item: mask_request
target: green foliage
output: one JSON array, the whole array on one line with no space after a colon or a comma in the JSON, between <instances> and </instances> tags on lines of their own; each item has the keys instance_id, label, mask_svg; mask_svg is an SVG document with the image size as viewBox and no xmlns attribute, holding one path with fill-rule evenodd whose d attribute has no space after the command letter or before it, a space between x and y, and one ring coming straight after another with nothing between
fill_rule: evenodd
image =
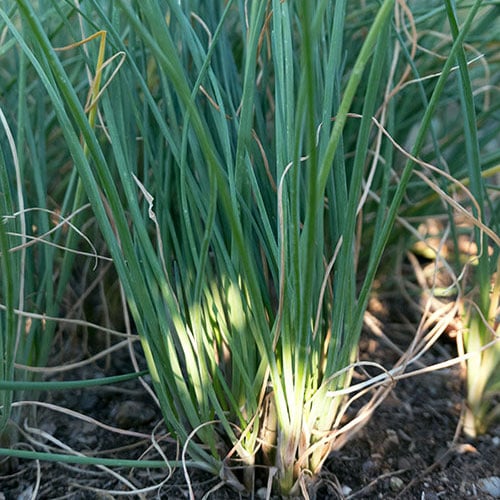
<instances>
[{"instance_id":1,"label":"green foliage","mask_svg":"<svg viewBox=\"0 0 500 500\"><path fill-rule=\"evenodd\" d=\"M56 323L50 319L60 315L62 299L71 275L74 258L74 253L59 248L72 249L71 239L82 233L74 227L80 224L82 219L71 215L65 219L60 214L67 213L75 192L77 173L63 174L70 157L44 86L15 38L7 35L2 47L1 127L0 176L1 275L2 283L0 290L0 355L2 359L2 382L12 383L12 390L0 391L2 400L0 430L2 435L9 418L19 421L20 411L11 414L13 400L23 399L26 385L38 377L31 367L46 366L51 349ZM54 11L47 8L41 16L51 37L61 30L63 20L53 23ZM14 7L10 1L10 11L1 10L4 35L16 16ZM86 237L85 250L91 253L96 251Z\"/></svg>"},{"instance_id":2,"label":"green foliage","mask_svg":"<svg viewBox=\"0 0 500 500\"><path fill-rule=\"evenodd\" d=\"M35 177L27 206L46 208L46 193L55 191L63 214L78 212L88 202L114 263L141 341L166 423L192 458L190 464L213 472L235 486L251 488L257 466L266 466L281 494L296 494L310 476L315 477L332 449L343 444L350 433L340 423L351 401L346 397L356 360L357 347L369 294L398 213L409 212L404 195L416 196L425 210L431 210L429 187L412 177L420 155L430 163L455 145L442 144L436 126L450 98L449 77L458 59L462 97L470 121L465 148L477 164L477 141L462 46L482 2L465 9L461 29L452 29L453 40L446 45L446 58L437 64L412 52L410 17L394 17L395 0L388 0L365 7L345 0L308 2L231 0L226 2L130 1L38 2L15 0L16 8L0 11L10 36L7 46L20 52L23 71L15 82L24 97L38 96L39 113L50 111L40 126L21 103L17 144L41 162L28 173ZM71 252L80 240L74 230L62 240L67 250L61 260L60 282L53 284L55 251L50 248L36 262L44 268L33 273L41 281L31 287L41 311L58 305L74 264ZM3 226L0 231L4 341L2 347L10 360L2 379L11 382L16 297L25 295L14 288L11 271L22 254L8 252L16 244ZM440 7L411 17L416 24L438 29L449 13ZM72 172L62 178L65 191L55 187L62 156L71 156ZM44 234L50 227L48 214L39 209L37 225ZM18 206L6 196L1 215L10 217ZM1 165L1 189L12 189L7 167ZM48 157L43 146L53 133L58 144ZM391 138L410 147L404 158L396 152ZM412 76L419 95L398 86ZM50 336L40 344L45 356L50 346ZM98 32L106 33L100 40L87 38ZM8 415L9 400L4 402L2 416ZM83 84L88 70L93 83ZM243 474L232 469L243 464ZM432 80L421 77L435 71Z\"/></svg>"},{"instance_id":3,"label":"green foliage","mask_svg":"<svg viewBox=\"0 0 500 500\"><path fill-rule=\"evenodd\" d=\"M500 311L500 226L500 212L494 198L495 192L488 190L486 181L483 177L483 164L480 138L484 138L485 134L478 134L478 117L474 100L471 71L468 66L465 52L463 48L457 54L459 73L458 87L462 114L464 118L463 129L467 171L471 194L475 202L471 208L472 214L479 223L474 226L473 240L476 244L479 254L475 260L476 268L473 275L474 290L468 294L465 318L466 330L464 334L464 346L467 353L472 355L467 362L467 397L468 405L464 432L473 436L486 431L489 425L500 418L500 409L495 401L500 393L500 327L498 315ZM452 36L457 38L459 31L455 2L447 0L446 5ZM485 126L486 137L498 134L500 126ZM490 229L490 237L485 230Z\"/></svg>"}]
</instances>

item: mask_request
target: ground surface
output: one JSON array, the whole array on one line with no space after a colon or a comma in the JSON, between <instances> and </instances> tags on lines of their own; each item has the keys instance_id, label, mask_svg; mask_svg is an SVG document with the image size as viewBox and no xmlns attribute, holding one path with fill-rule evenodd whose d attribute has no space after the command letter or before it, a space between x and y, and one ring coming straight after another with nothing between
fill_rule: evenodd
<instances>
[{"instance_id":1,"label":"ground surface","mask_svg":"<svg viewBox=\"0 0 500 500\"><path fill-rule=\"evenodd\" d=\"M500 476L500 427L496 426L487 434L474 440L455 435L462 407L462 385L459 366L448 370L401 381L378 409L367 426L342 449L333 453L327 462L314 494L317 499L355 498L360 499L484 499L499 498L487 493L489 486L492 494L496 476ZM85 421L45 408L38 409L36 430L25 429L20 438L23 447L41 450L46 446L58 447L61 443L75 450L107 457L136 458L148 449L151 440L146 439L160 419L153 402L136 380L115 387L43 394L42 400L77 411L111 426L144 433L144 437L119 434L96 426L93 421ZM51 500L60 498L79 499L103 499L122 498L126 491L159 485L168 476L164 470L142 470L112 469L122 475L120 480L107 470L92 467L9 459L0 462L0 500L28 500L37 491L36 499ZM161 488L148 492L129 494L128 498L189 498L187 485L182 469L177 469ZM241 496L227 487L217 488L219 481L194 471L192 478L195 498L231 499ZM106 369L102 362L84 367L72 375L78 378L92 377L129 371L126 353L112 356L110 368ZM396 359L394 354L370 334L366 334L362 343L363 356L389 364ZM432 363L452 354L453 344L449 341L443 343L427 357L426 362ZM170 459L175 457L176 446L166 438L160 444ZM157 437L165 434L161 424L154 432ZM158 459L158 455L151 451L147 458Z\"/></svg>"}]
</instances>

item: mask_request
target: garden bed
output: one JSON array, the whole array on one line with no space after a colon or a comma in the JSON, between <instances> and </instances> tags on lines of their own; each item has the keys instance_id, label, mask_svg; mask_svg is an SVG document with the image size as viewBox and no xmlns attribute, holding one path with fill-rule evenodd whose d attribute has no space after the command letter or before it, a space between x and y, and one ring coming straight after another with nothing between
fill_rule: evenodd
<instances>
[{"instance_id":1,"label":"garden bed","mask_svg":"<svg viewBox=\"0 0 500 500\"><path fill-rule=\"evenodd\" d=\"M463 401L463 389L460 366L455 366L449 369L400 381L363 430L342 449L333 453L326 463L316 491L316 499L338 498L429 499L494 498L482 489L484 481L500 474L500 426L493 427L489 433L475 440L465 439L458 429ZM118 498L116 491L127 490L116 478L98 468L9 459L2 463L0 498L9 500L30 498L35 486L38 466L40 475L39 500L61 498L81 499ZM137 380L118 386L80 391L62 391L43 396L46 401L84 414L108 425L150 434L162 417ZM110 432L72 417L42 407L38 413L39 427L73 449L108 457L137 458L149 444L139 439ZM182 469L177 469L159 490L144 494L144 498L188 498L188 488ZM388 365L396 360L394 353L369 334L364 334L361 356ZM150 487L166 478L167 472L161 470L137 471L114 469L132 482L137 489ZM112 357L111 373L106 373L101 366L93 365L81 369L74 376L80 379L119 373L129 370L127 354ZM219 484L218 480L197 471L190 471L195 498L200 498ZM454 344L444 341L426 356L425 362L430 365L441 360L448 354L453 355ZM226 486L213 492L208 498L225 499L237 498L238 493ZM166 440L162 445L168 457L172 460L178 452L172 440ZM164 435L165 431L161 426L156 429L156 436ZM107 495L86 488L111 491Z\"/></svg>"}]
</instances>

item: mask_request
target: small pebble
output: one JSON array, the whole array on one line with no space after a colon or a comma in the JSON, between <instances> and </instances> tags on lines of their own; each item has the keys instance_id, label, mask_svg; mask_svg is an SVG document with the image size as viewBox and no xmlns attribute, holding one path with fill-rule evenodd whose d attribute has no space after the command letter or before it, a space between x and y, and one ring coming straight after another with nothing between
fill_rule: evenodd
<instances>
[{"instance_id":1,"label":"small pebble","mask_svg":"<svg viewBox=\"0 0 500 500\"><path fill-rule=\"evenodd\" d=\"M371 479L377 475L378 475L379 469L380 469L380 465L376 460L368 459L363 463L362 468L362 472L363 476L367 479Z\"/></svg>"},{"instance_id":2,"label":"small pebble","mask_svg":"<svg viewBox=\"0 0 500 500\"><path fill-rule=\"evenodd\" d=\"M268 495L268 490L266 487L262 487L258 489L256 493L257 498L262 499L266 499Z\"/></svg>"},{"instance_id":3,"label":"small pebble","mask_svg":"<svg viewBox=\"0 0 500 500\"><path fill-rule=\"evenodd\" d=\"M396 492L401 490L402 489L404 485L404 481L398 477L394 476L395 477L391 477L390 482L390 486L391 490Z\"/></svg>"},{"instance_id":4,"label":"small pebble","mask_svg":"<svg viewBox=\"0 0 500 500\"><path fill-rule=\"evenodd\" d=\"M421 496L421 498L425 498L425 500L439 500L439 496L435 493L431 492L421 492L423 493L421 494L426 496Z\"/></svg>"},{"instance_id":5,"label":"small pebble","mask_svg":"<svg viewBox=\"0 0 500 500\"><path fill-rule=\"evenodd\" d=\"M480 479L478 482L479 487L486 493L496 498L500 498L500 477L496 476L491 476L491 477Z\"/></svg>"},{"instance_id":6,"label":"small pebble","mask_svg":"<svg viewBox=\"0 0 500 500\"><path fill-rule=\"evenodd\" d=\"M341 489L344 496L348 496L353 490L349 486L345 485L343 485Z\"/></svg>"}]
</instances>

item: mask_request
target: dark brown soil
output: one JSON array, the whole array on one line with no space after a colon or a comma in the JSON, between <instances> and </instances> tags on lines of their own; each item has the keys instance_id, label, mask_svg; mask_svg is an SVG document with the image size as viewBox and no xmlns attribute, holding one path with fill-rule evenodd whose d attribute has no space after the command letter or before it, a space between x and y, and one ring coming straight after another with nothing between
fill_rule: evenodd
<instances>
[{"instance_id":1,"label":"dark brown soil","mask_svg":"<svg viewBox=\"0 0 500 500\"><path fill-rule=\"evenodd\" d=\"M400 381L363 430L342 449L331 454L313 494L318 499L354 498L359 499L485 499L498 498L485 493L483 481L500 475L500 425L477 439L465 439L458 429L462 407L462 382L459 366L447 370ZM164 470L134 470L115 468L132 486L127 486L108 471L96 467L11 459L0 461L0 500L55 499L117 499L133 488L141 489L160 484L169 474ZM111 387L70 392L64 391L41 395L41 400L75 410L109 425L149 435L161 419L153 401L136 380ZM137 458L149 449L150 440L111 432L85 421L45 408L37 408L36 427L46 435L23 429L18 447L41 450L46 446L58 447L56 442L48 443L48 434L74 450L108 457ZM179 469L161 487L148 492L129 494L129 498L190 498L183 470ZM219 480L194 471L192 477L195 498L201 498L213 489L207 498L220 499L241 498L240 494L226 486L218 488ZM73 375L81 379L130 371L127 354L113 354L110 370L92 364ZM391 364L396 358L392 351L382 345L373 336L366 334L361 345L364 356ZM453 354L453 343L444 341L438 348L427 355L425 362L430 364ZM160 443L170 460L178 454L174 441L166 438ZM161 425L154 432L157 437L165 434ZM146 458L159 459L153 449Z\"/></svg>"},{"instance_id":2,"label":"dark brown soil","mask_svg":"<svg viewBox=\"0 0 500 500\"><path fill-rule=\"evenodd\" d=\"M500 475L500 426L491 429L489 433L473 440L464 438L462 434L456 436L462 405L459 370L453 369L448 371L401 381L375 414L366 428L341 451L333 453L327 465L328 470L344 488L347 498L372 499L445 499L449 500L467 498L485 499L494 498L481 489L481 480Z\"/></svg>"}]
</instances>

